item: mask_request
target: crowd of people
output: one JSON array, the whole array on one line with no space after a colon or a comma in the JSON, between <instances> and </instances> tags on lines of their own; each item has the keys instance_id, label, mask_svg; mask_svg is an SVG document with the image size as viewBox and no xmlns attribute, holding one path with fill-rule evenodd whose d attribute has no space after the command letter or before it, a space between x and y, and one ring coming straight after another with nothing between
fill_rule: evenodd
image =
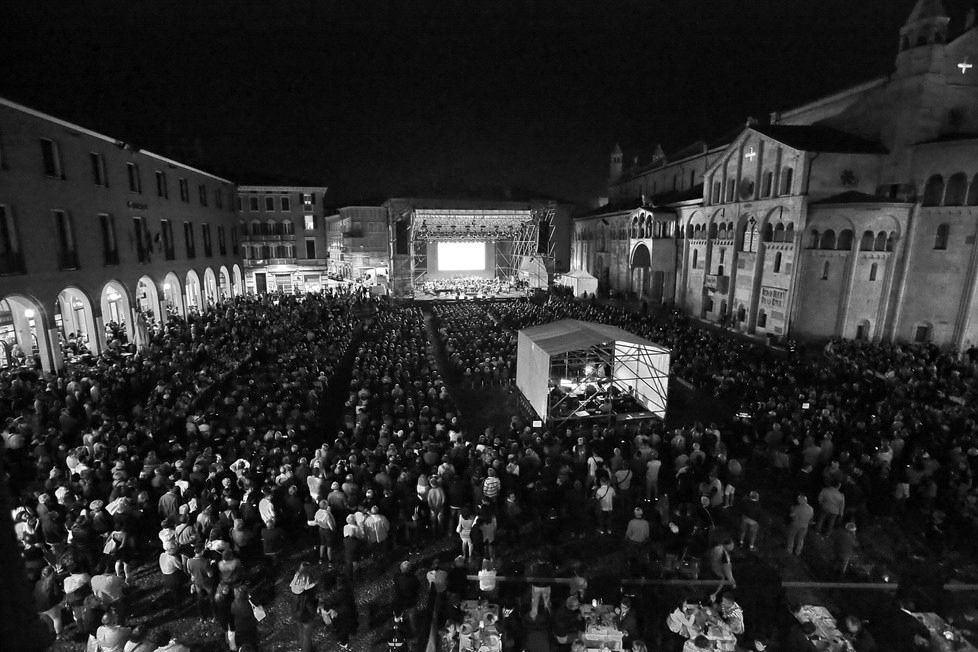
<instances>
[{"instance_id":1,"label":"crowd of people","mask_svg":"<svg viewBox=\"0 0 978 652\"><path fill-rule=\"evenodd\" d=\"M3 457L15 503L14 520L36 607L53 634L92 640L103 649L177 650L182 643L162 625L194 606L198 618L216 621L230 649L258 649L262 617L286 551L300 549L305 560L290 585L301 649L314 649L316 623L326 623L336 646L346 650L357 628L355 589L365 576L396 568L389 609L400 616L392 636L416 637L422 628L421 605L440 604L438 627L461 621L460 605L467 596L499 600L504 649L517 649L541 635L568 650L577 621L555 608L574 596L549 584L496 584L497 574L570 577L578 600L588 600L587 571L567 550L588 537L624 554L626 575L692 572L717 579L716 609L737 585L736 554L752 555L762 541L775 541L785 554L802 555L813 536L829 537L835 574L850 572L862 529L874 517L920 513L933 546L955 546L978 534L978 422L975 417L978 350L958 356L931 346L834 342L819 359L781 354L692 325L678 313L654 319L616 307L566 298L435 305L430 329L419 307L383 305L365 313L353 304L366 298L341 295L237 298L186 319L174 316L150 329L146 347L113 342L92 366L70 366L58 377L22 370L0 372ZM669 429L655 420L624 426L534 428L519 414L504 429L464 421L443 371L474 387L505 385L514 373L517 329L565 318L613 324L671 348L673 375L743 407L738 418ZM666 612L657 614L635 594L615 599L631 616L630 649L670 642ZM777 637L759 601L744 593L742 644L776 647ZM147 575L159 576L165 589L162 615L135 610L132 587ZM452 556L419 568L403 562L410 551L452 540ZM345 356L352 368L349 378L335 376ZM437 368L442 345L451 368Z\"/></svg>"},{"instance_id":2,"label":"crowd of people","mask_svg":"<svg viewBox=\"0 0 978 652\"><path fill-rule=\"evenodd\" d=\"M515 374L515 350L517 338L515 332L494 321L481 307L473 304L450 304L436 304L433 308L434 318L453 373L466 387L479 388L491 385L507 385Z\"/></svg>"}]
</instances>

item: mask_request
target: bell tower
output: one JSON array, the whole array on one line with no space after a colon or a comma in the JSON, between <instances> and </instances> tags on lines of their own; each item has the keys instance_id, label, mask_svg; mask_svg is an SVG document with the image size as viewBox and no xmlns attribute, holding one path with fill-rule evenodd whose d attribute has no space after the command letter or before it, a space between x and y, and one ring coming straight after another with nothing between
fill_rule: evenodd
<instances>
[{"instance_id":1,"label":"bell tower","mask_svg":"<svg viewBox=\"0 0 978 652\"><path fill-rule=\"evenodd\" d=\"M898 53L896 61L896 76L903 77L932 72L939 72L943 63L944 49L947 37L949 18L941 0L917 0L914 8L900 32Z\"/></svg>"},{"instance_id":2,"label":"bell tower","mask_svg":"<svg viewBox=\"0 0 978 652\"><path fill-rule=\"evenodd\" d=\"M617 183L621 177L623 169L623 154L619 144L616 143L610 158L610 165L609 184Z\"/></svg>"}]
</instances>

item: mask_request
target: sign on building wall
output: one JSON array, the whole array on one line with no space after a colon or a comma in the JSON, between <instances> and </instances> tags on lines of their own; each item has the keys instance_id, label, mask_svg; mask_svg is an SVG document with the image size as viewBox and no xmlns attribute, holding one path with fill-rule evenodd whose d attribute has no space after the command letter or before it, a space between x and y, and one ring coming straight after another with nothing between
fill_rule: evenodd
<instances>
[{"instance_id":1,"label":"sign on building wall","mask_svg":"<svg viewBox=\"0 0 978 652\"><path fill-rule=\"evenodd\" d=\"M785 289L766 286L762 286L759 301L761 307L782 311L786 310L787 306L787 297L788 291Z\"/></svg>"}]
</instances>

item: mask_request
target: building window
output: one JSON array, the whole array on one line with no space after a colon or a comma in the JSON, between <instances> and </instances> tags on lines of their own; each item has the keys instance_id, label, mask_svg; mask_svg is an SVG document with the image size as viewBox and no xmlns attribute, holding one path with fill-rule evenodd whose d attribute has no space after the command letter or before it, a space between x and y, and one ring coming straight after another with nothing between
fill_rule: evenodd
<instances>
[{"instance_id":1,"label":"building window","mask_svg":"<svg viewBox=\"0 0 978 652\"><path fill-rule=\"evenodd\" d=\"M126 163L129 188L129 192L142 193L141 184L141 178L138 165L134 163Z\"/></svg>"},{"instance_id":2,"label":"building window","mask_svg":"<svg viewBox=\"0 0 978 652\"><path fill-rule=\"evenodd\" d=\"M696 269L698 265L698 250L694 249L693 251L692 258L692 269Z\"/></svg>"},{"instance_id":3,"label":"building window","mask_svg":"<svg viewBox=\"0 0 978 652\"><path fill-rule=\"evenodd\" d=\"M281 211L286 212L291 212L291 207L290 198L287 196L281 196L280 199L280 205Z\"/></svg>"},{"instance_id":4,"label":"building window","mask_svg":"<svg viewBox=\"0 0 978 652\"><path fill-rule=\"evenodd\" d=\"M238 237L236 229L231 229L231 241L232 255L238 255Z\"/></svg>"},{"instance_id":5,"label":"building window","mask_svg":"<svg viewBox=\"0 0 978 652\"><path fill-rule=\"evenodd\" d=\"M204 250L204 255L207 257L212 257L212 246L211 233L209 224L202 224L201 227Z\"/></svg>"},{"instance_id":6,"label":"building window","mask_svg":"<svg viewBox=\"0 0 978 652\"><path fill-rule=\"evenodd\" d=\"M163 198L168 198L168 180L165 172L161 171L156 171L157 196Z\"/></svg>"},{"instance_id":7,"label":"building window","mask_svg":"<svg viewBox=\"0 0 978 652\"><path fill-rule=\"evenodd\" d=\"M237 211L240 212L243 210L242 199L239 194L236 198L236 203Z\"/></svg>"},{"instance_id":8,"label":"building window","mask_svg":"<svg viewBox=\"0 0 978 652\"><path fill-rule=\"evenodd\" d=\"M944 184L943 177L939 174L935 174L930 177L926 183L922 200L922 205L927 206L940 206L943 199L944 191Z\"/></svg>"},{"instance_id":9,"label":"building window","mask_svg":"<svg viewBox=\"0 0 978 652\"><path fill-rule=\"evenodd\" d=\"M218 244L219 248L219 255L223 256L227 255L226 241L225 234L225 228L222 224L217 227Z\"/></svg>"},{"instance_id":10,"label":"building window","mask_svg":"<svg viewBox=\"0 0 978 652\"><path fill-rule=\"evenodd\" d=\"M54 221L57 248L58 264L60 269L75 269L79 267L78 263L77 248L71 218L67 212L60 210L54 210L52 213Z\"/></svg>"},{"instance_id":11,"label":"building window","mask_svg":"<svg viewBox=\"0 0 978 652\"><path fill-rule=\"evenodd\" d=\"M134 230L137 255L137 263L145 263L149 262L149 250L148 234L145 228L143 218L139 217L133 217L132 220Z\"/></svg>"},{"instance_id":12,"label":"building window","mask_svg":"<svg viewBox=\"0 0 978 652\"><path fill-rule=\"evenodd\" d=\"M746 311L745 307L741 305L737 312L736 318L738 322L744 322L746 319Z\"/></svg>"},{"instance_id":13,"label":"building window","mask_svg":"<svg viewBox=\"0 0 978 652\"><path fill-rule=\"evenodd\" d=\"M161 222L161 235L163 244L165 259L170 261L175 259L175 252L174 241L172 231L172 225L169 219L163 219Z\"/></svg>"},{"instance_id":14,"label":"building window","mask_svg":"<svg viewBox=\"0 0 978 652\"><path fill-rule=\"evenodd\" d=\"M259 211L259 198L256 196L250 196L249 199L249 209L251 212L255 212Z\"/></svg>"},{"instance_id":15,"label":"building window","mask_svg":"<svg viewBox=\"0 0 978 652\"><path fill-rule=\"evenodd\" d=\"M869 281L877 281L878 265L879 264L873 263L870 268L869 277Z\"/></svg>"},{"instance_id":16,"label":"building window","mask_svg":"<svg viewBox=\"0 0 978 652\"><path fill-rule=\"evenodd\" d=\"M829 277L830 263L829 261L825 261L823 264L821 280L828 280Z\"/></svg>"},{"instance_id":17,"label":"building window","mask_svg":"<svg viewBox=\"0 0 978 652\"><path fill-rule=\"evenodd\" d=\"M294 224L292 220L286 218L281 224L282 231L283 235L293 235L295 231L294 230Z\"/></svg>"},{"instance_id":18,"label":"building window","mask_svg":"<svg viewBox=\"0 0 978 652\"><path fill-rule=\"evenodd\" d=\"M715 204L720 203L721 182L714 180L712 188L712 203Z\"/></svg>"},{"instance_id":19,"label":"building window","mask_svg":"<svg viewBox=\"0 0 978 652\"><path fill-rule=\"evenodd\" d=\"M916 326L914 332L914 341L918 343L927 343L930 339L931 328L930 324L924 323Z\"/></svg>"},{"instance_id":20,"label":"building window","mask_svg":"<svg viewBox=\"0 0 978 652\"><path fill-rule=\"evenodd\" d=\"M766 328L767 315L765 310L763 309L759 311L757 319L757 328Z\"/></svg>"},{"instance_id":21,"label":"building window","mask_svg":"<svg viewBox=\"0 0 978 652\"><path fill-rule=\"evenodd\" d=\"M316 253L316 241L313 239L306 239L305 243L306 251L306 259L313 259L317 258Z\"/></svg>"},{"instance_id":22,"label":"building window","mask_svg":"<svg viewBox=\"0 0 978 652\"><path fill-rule=\"evenodd\" d=\"M21 253L12 212L6 206L0 205L0 274L25 273L22 251Z\"/></svg>"},{"instance_id":23,"label":"building window","mask_svg":"<svg viewBox=\"0 0 978 652\"><path fill-rule=\"evenodd\" d=\"M946 206L960 206L965 205L966 201L968 186L968 177L962 172L952 174L948 181L943 203Z\"/></svg>"},{"instance_id":24,"label":"building window","mask_svg":"<svg viewBox=\"0 0 978 652\"><path fill-rule=\"evenodd\" d=\"M270 212L275 212L275 204L274 197L265 197L265 211Z\"/></svg>"},{"instance_id":25,"label":"building window","mask_svg":"<svg viewBox=\"0 0 978 652\"><path fill-rule=\"evenodd\" d=\"M316 220L314 215L304 215L304 226L306 231L311 231L316 229Z\"/></svg>"},{"instance_id":26,"label":"building window","mask_svg":"<svg viewBox=\"0 0 978 652\"><path fill-rule=\"evenodd\" d=\"M781 195L788 195L792 194L793 172L793 168L787 167L782 172Z\"/></svg>"},{"instance_id":27,"label":"building window","mask_svg":"<svg viewBox=\"0 0 978 652\"><path fill-rule=\"evenodd\" d=\"M189 184L187 178L179 178L178 182L180 193L180 200L186 203L189 203Z\"/></svg>"},{"instance_id":28,"label":"building window","mask_svg":"<svg viewBox=\"0 0 978 652\"><path fill-rule=\"evenodd\" d=\"M762 180L761 195L762 198L770 197L772 192L773 180L773 171L768 171L763 174Z\"/></svg>"},{"instance_id":29,"label":"building window","mask_svg":"<svg viewBox=\"0 0 978 652\"><path fill-rule=\"evenodd\" d=\"M773 273L780 273L782 264L782 252L777 252L775 256L774 260Z\"/></svg>"},{"instance_id":30,"label":"building window","mask_svg":"<svg viewBox=\"0 0 978 652\"><path fill-rule=\"evenodd\" d=\"M302 197L303 199L303 203L307 205L315 205L315 193L303 193Z\"/></svg>"},{"instance_id":31,"label":"building window","mask_svg":"<svg viewBox=\"0 0 978 652\"><path fill-rule=\"evenodd\" d=\"M92 152L90 154L90 159L94 185L101 187L108 187L107 175L105 162L103 157L100 153Z\"/></svg>"},{"instance_id":32,"label":"building window","mask_svg":"<svg viewBox=\"0 0 978 652\"><path fill-rule=\"evenodd\" d=\"M217 209L223 209L223 194L221 189L217 188L214 192L214 204Z\"/></svg>"},{"instance_id":33,"label":"building window","mask_svg":"<svg viewBox=\"0 0 978 652\"><path fill-rule=\"evenodd\" d=\"M940 224L937 229L935 237L934 246L934 250L945 250L947 247L949 236L949 224Z\"/></svg>"},{"instance_id":34,"label":"building window","mask_svg":"<svg viewBox=\"0 0 978 652\"><path fill-rule=\"evenodd\" d=\"M198 188L199 200L201 206L207 206L208 204L207 189L206 184L199 184Z\"/></svg>"},{"instance_id":35,"label":"building window","mask_svg":"<svg viewBox=\"0 0 978 652\"><path fill-rule=\"evenodd\" d=\"M735 201L736 197L736 182L733 178L727 181L725 201L727 202L731 202Z\"/></svg>"},{"instance_id":36,"label":"building window","mask_svg":"<svg viewBox=\"0 0 978 652\"><path fill-rule=\"evenodd\" d=\"M184 226L185 238L186 256L188 259L192 259L196 257L195 250L195 243L193 226L191 222L184 221Z\"/></svg>"},{"instance_id":37,"label":"building window","mask_svg":"<svg viewBox=\"0 0 978 652\"><path fill-rule=\"evenodd\" d=\"M44 172L47 177L61 179L65 179L62 163L60 148L57 142L43 137L40 141L41 146Z\"/></svg>"}]
</instances>

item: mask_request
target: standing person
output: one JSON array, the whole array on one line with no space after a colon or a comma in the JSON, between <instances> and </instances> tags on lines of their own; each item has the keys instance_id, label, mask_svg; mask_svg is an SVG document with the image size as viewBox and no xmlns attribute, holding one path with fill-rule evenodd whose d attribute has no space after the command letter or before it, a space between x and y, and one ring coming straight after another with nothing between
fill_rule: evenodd
<instances>
[{"instance_id":1,"label":"standing person","mask_svg":"<svg viewBox=\"0 0 978 652\"><path fill-rule=\"evenodd\" d=\"M363 530L357 525L356 518L353 514L349 514L346 518L346 524L343 528L343 540L344 556L346 567L346 573L352 579L359 566L360 557L363 540Z\"/></svg>"},{"instance_id":2,"label":"standing person","mask_svg":"<svg viewBox=\"0 0 978 652\"><path fill-rule=\"evenodd\" d=\"M211 616L217 583L217 577L213 562L204 555L205 550L203 543L197 542L194 552L194 557L187 562L187 569L191 579L197 607L199 620L203 621Z\"/></svg>"},{"instance_id":3,"label":"standing person","mask_svg":"<svg viewBox=\"0 0 978 652\"><path fill-rule=\"evenodd\" d=\"M823 488L819 494L818 501L820 508L820 513L816 529L819 534L826 535L830 534L834 528L836 521L841 519L845 511L845 497L840 488L840 483L837 482L829 486ZM827 527L822 529L826 523Z\"/></svg>"},{"instance_id":4,"label":"standing person","mask_svg":"<svg viewBox=\"0 0 978 652\"><path fill-rule=\"evenodd\" d=\"M430 481L430 487L425 498L431 515L431 526L432 532L435 538L442 537L447 533L446 528L446 495L442 485L441 478L437 476L433 476Z\"/></svg>"},{"instance_id":5,"label":"standing person","mask_svg":"<svg viewBox=\"0 0 978 652\"><path fill-rule=\"evenodd\" d=\"M550 582L554 575L554 567L550 561L541 556L531 562L528 569L528 574L531 578L531 602L529 616L531 620L535 620L541 603L547 612L551 611L551 587Z\"/></svg>"},{"instance_id":6,"label":"standing person","mask_svg":"<svg viewBox=\"0 0 978 652\"><path fill-rule=\"evenodd\" d=\"M321 613L324 623L333 627L341 651L346 651L350 649L349 645L350 639L356 632L358 627L355 598L352 586L346 577L340 576L337 583L337 589L328 605L320 608Z\"/></svg>"},{"instance_id":7,"label":"standing person","mask_svg":"<svg viewBox=\"0 0 978 652\"><path fill-rule=\"evenodd\" d=\"M475 523L478 527L481 535L484 556L491 558L494 556L494 545L497 522L493 508L488 505L483 505L475 519Z\"/></svg>"},{"instance_id":8,"label":"standing person","mask_svg":"<svg viewBox=\"0 0 978 652\"><path fill-rule=\"evenodd\" d=\"M598 519L598 531L602 534L611 534L611 529L615 498L616 492L611 486L607 477L601 477L599 485L594 491L594 496L597 501Z\"/></svg>"},{"instance_id":9,"label":"standing person","mask_svg":"<svg viewBox=\"0 0 978 652\"><path fill-rule=\"evenodd\" d=\"M832 542L833 550L841 574L845 576L851 560L856 550L860 546L856 533L857 528L855 522L848 522L845 527L837 530L832 533Z\"/></svg>"},{"instance_id":10,"label":"standing person","mask_svg":"<svg viewBox=\"0 0 978 652\"><path fill-rule=\"evenodd\" d=\"M185 581L185 571L183 561L177 550L164 550L159 557L159 563L160 569L163 575L164 585L168 589L174 612L178 612L181 606Z\"/></svg>"},{"instance_id":11,"label":"standing person","mask_svg":"<svg viewBox=\"0 0 978 652\"><path fill-rule=\"evenodd\" d=\"M254 609L251 603L248 589L243 585L239 585L234 588L234 599L230 605L231 618L236 644L239 649L259 650L259 638L258 621L254 614ZM302 652L308 652L305 647Z\"/></svg>"},{"instance_id":12,"label":"standing person","mask_svg":"<svg viewBox=\"0 0 978 652\"><path fill-rule=\"evenodd\" d=\"M726 584L735 589L737 584L732 571L732 564L730 553L734 548L734 543L732 539L728 537L720 543L713 547L709 550L708 557L710 564L710 570L715 577L721 580L721 583L713 594L714 598Z\"/></svg>"},{"instance_id":13,"label":"standing person","mask_svg":"<svg viewBox=\"0 0 978 652\"><path fill-rule=\"evenodd\" d=\"M62 629L62 605L64 601L64 596L54 568L50 566L45 566L40 577L35 584L34 593L35 608L38 614L47 616L52 621L55 635L60 636Z\"/></svg>"},{"instance_id":14,"label":"standing person","mask_svg":"<svg viewBox=\"0 0 978 652\"><path fill-rule=\"evenodd\" d=\"M385 568L388 548L390 524L386 516L381 513L379 507L375 505L370 508L370 514L366 517L363 527L370 553L379 567Z\"/></svg>"},{"instance_id":15,"label":"standing person","mask_svg":"<svg viewBox=\"0 0 978 652\"><path fill-rule=\"evenodd\" d=\"M501 490L502 484L496 473L495 469L490 467L487 472L487 476L483 483L483 498L492 505L495 505L498 497Z\"/></svg>"},{"instance_id":16,"label":"standing person","mask_svg":"<svg viewBox=\"0 0 978 652\"><path fill-rule=\"evenodd\" d=\"M467 563L473 552L472 532L475 522L470 506L466 505L462 507L456 531L460 538L463 559L464 558Z\"/></svg>"},{"instance_id":17,"label":"standing person","mask_svg":"<svg viewBox=\"0 0 978 652\"><path fill-rule=\"evenodd\" d=\"M756 551L756 541L760 526L760 523L764 516L763 510L759 504L759 493L756 491L751 491L741 505L741 519L740 538L739 542L741 546L747 545L751 551Z\"/></svg>"},{"instance_id":18,"label":"standing person","mask_svg":"<svg viewBox=\"0 0 978 652\"><path fill-rule=\"evenodd\" d=\"M335 517L332 510L332 506L325 499L319 501L319 508L314 517L313 524L318 527L319 539L319 561L321 565L326 560L333 562L334 550L340 537Z\"/></svg>"},{"instance_id":19,"label":"standing person","mask_svg":"<svg viewBox=\"0 0 978 652\"><path fill-rule=\"evenodd\" d=\"M658 451L653 449L650 458L646 463L645 468L645 499L649 501L659 496L659 478L662 462L658 458Z\"/></svg>"},{"instance_id":20,"label":"standing person","mask_svg":"<svg viewBox=\"0 0 978 652\"><path fill-rule=\"evenodd\" d=\"M299 644L302 652L312 652L312 637L316 616L319 611L319 601L317 589L317 579L314 574L313 566L308 562L302 562L290 584L290 590L297 596L294 603L293 616L297 624Z\"/></svg>"},{"instance_id":21,"label":"standing person","mask_svg":"<svg viewBox=\"0 0 978 652\"><path fill-rule=\"evenodd\" d=\"M788 553L800 556L803 548L809 525L814 517L814 510L808 503L807 497L801 493L797 497L797 501L790 511L790 521L787 530L787 549Z\"/></svg>"},{"instance_id":22,"label":"standing person","mask_svg":"<svg viewBox=\"0 0 978 652\"><path fill-rule=\"evenodd\" d=\"M495 599L497 586L497 572L490 558L485 558L478 573L478 577L480 593L483 599Z\"/></svg>"},{"instance_id":23,"label":"standing person","mask_svg":"<svg viewBox=\"0 0 978 652\"><path fill-rule=\"evenodd\" d=\"M417 612L420 587L420 582L414 573L410 562L405 561L400 564L400 572L395 575L393 589L394 593L392 606L395 613L404 613L407 632L410 637L414 637L417 633Z\"/></svg>"},{"instance_id":24,"label":"standing person","mask_svg":"<svg viewBox=\"0 0 978 652\"><path fill-rule=\"evenodd\" d=\"M650 539L650 529L648 521L644 517L644 513L641 507L636 507L633 513L633 517L629 522L626 528L625 537L625 549L626 564L630 565L636 562L643 563L647 560L647 550Z\"/></svg>"}]
</instances>

